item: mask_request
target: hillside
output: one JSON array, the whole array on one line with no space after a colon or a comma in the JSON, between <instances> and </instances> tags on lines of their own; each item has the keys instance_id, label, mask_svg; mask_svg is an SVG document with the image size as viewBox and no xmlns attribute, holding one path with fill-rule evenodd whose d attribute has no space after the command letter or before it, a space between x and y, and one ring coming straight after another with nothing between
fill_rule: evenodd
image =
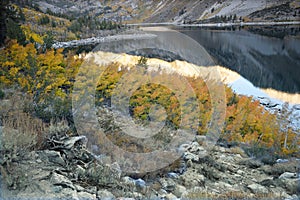
<instances>
[{"instance_id":1,"label":"hillside","mask_svg":"<svg viewBox=\"0 0 300 200\"><path fill-rule=\"evenodd\" d=\"M92 199L208 199L270 199L295 200L299 198L299 159L290 157L282 160L274 150L281 143L278 139L283 139L284 133L274 133L278 130L274 116L268 112L256 102L252 102L250 98L236 95L227 87L226 134L211 146L211 134L191 136L187 126L176 130L168 124L154 136L140 140L125 134L127 128L131 128L128 117L124 120L117 118L113 107L97 106L96 111L100 129L94 131L89 122L82 126L77 124L77 133L73 132L72 128L64 121L46 126L41 120L22 114L22 105L18 103L23 99L14 92L6 90L6 97L0 101L0 105L8 117L18 112L15 117L21 122L15 127L7 121L0 130L2 134L2 144L0 150L5 155L0 160L1 178L4 184L1 189L0 198L21 200L26 199L42 199L48 198L60 200L65 199L79 200ZM185 78L194 88L203 109L200 116L203 127L199 127L199 131L204 128L210 101L204 84L209 84L209 77L203 85L203 80L195 75L205 76L210 69L196 66L183 61L168 62L157 59L146 59L146 65L136 65L140 57L121 54L115 62L107 66L107 70L102 75L97 88L99 92L96 96L102 99L116 94L109 89L119 87L117 82L122 82L122 75L126 76L126 71L142 70L152 75L169 74L171 82L178 75ZM154 92L146 89L137 89L131 100L137 105L137 111L145 111L144 100L149 103L151 98L156 98L157 102L167 106L167 109L173 109L174 98L168 98L170 89L162 91L158 87ZM115 54L104 52L96 52L86 55L87 65L81 65L81 69L88 65L89 74L95 74L94 70L99 68L99 63L110 63ZM86 87L92 81L86 74L77 77L78 86L82 87L86 92L90 89ZM169 151L173 148L178 150L177 160L173 160L175 156L166 157L163 150ZM158 151L155 158L145 161L149 151L153 148ZM138 77L134 75L126 78L127 86L132 86L131 82L135 83ZM36 138L43 139L42 148L34 147ZM287 144L291 145L298 139L291 133ZM60 80L56 79L50 87L58 89ZM159 161L166 161L170 164L161 169ZM21 134L17 131L23 128L34 131ZM228 77L229 71L218 67L223 75ZM54 73L59 74L58 66L50 66ZM192 103L186 104L182 102L182 109L188 109ZM176 123L176 106L171 119ZM44 57L40 57L37 61L46 65ZM126 170L128 166L139 169L132 171ZM49 52L46 58L56 59ZM226 141L227 136L232 136L233 141ZM257 139L257 135L263 131L261 139ZM242 139L243 143L236 143L237 138ZM237 74L232 74L231 79L237 78ZM86 122L86 118L82 117L80 122ZM82 100L86 100L89 95L84 95ZM138 137L137 133L133 132L131 136ZM72 77L70 70L66 77ZM121 154L116 154L119 146ZM80 117L80 112L73 118ZM57 58L64 59L57 54ZM104 59L90 59L99 57ZM79 97L75 93L73 98ZM182 115L183 121L186 116ZM127 158L129 153L132 157ZM241 137L243 131L245 135Z\"/></svg>"},{"instance_id":2,"label":"hillside","mask_svg":"<svg viewBox=\"0 0 300 200\"><path fill-rule=\"evenodd\" d=\"M300 1L257 0L67 0L1 0L0 10L0 85L0 200L42 200L47 199L64 200L133 200L154 199L169 200L202 199L239 200L261 199L300 200L300 105L291 105L275 101L271 97L292 99L299 104L300 96L275 90L277 85L283 85L292 92L300 92L300 70L294 70L299 64L300 54L299 41L290 40L283 45L275 39L255 41L251 36L257 33L264 35L276 32L276 28L264 30L253 27L239 31L237 35L217 30L212 33L189 32L185 35L161 26L137 28L123 24L165 22L182 24L189 23L214 23L236 21L293 21L299 18ZM259 86L266 89L260 90L242 76L247 73L253 80L258 78L249 72L259 70L269 76L260 79ZM282 55L289 57L288 66L277 69ZM272 80L277 80L272 90L267 87ZM195 42L204 39L203 47ZM292 28L291 32L300 32L298 28ZM215 64L217 55L223 57ZM288 81L282 80L282 76L288 77ZM279 38L285 33L278 32ZM232 70L221 66L230 66ZM269 66L261 70L264 65Z\"/></svg>"},{"instance_id":3,"label":"hillside","mask_svg":"<svg viewBox=\"0 0 300 200\"><path fill-rule=\"evenodd\" d=\"M245 20L299 20L300 13L299 15L300 0L285 0L281 1L277 0L273 1L269 0L255 0L251 1L245 0L227 0L229 1L203 0L190 1L188 0L167 0L163 1L159 0L124 0L120 1L112 0L100 0L79 1L65 0L61 1L55 0L47 0L43 1L33 0L43 12L50 10L55 13L62 13L74 17L86 14L96 18L108 19L116 21L135 22L161 22L192 23L223 16L235 16Z\"/></svg>"},{"instance_id":4,"label":"hillside","mask_svg":"<svg viewBox=\"0 0 300 200\"><path fill-rule=\"evenodd\" d=\"M0 117L1 122L0 133L0 172L1 188L0 199L58 199L90 200L105 199L227 199L271 199L294 200L299 199L299 135L291 129L280 129L288 123L288 113L278 116L267 110L257 101L245 96L239 96L228 87L215 81L216 75L208 73L212 68L204 68L181 61L168 62L153 58L149 59L125 54L117 55L106 52L94 52L86 55L84 64L82 59L70 52L64 56L62 49L38 52L32 42L23 46L12 40L7 46L0 51L1 80ZM125 115L114 108L124 101L132 117ZM236 73L228 79L229 70L221 70L229 82L239 77ZM129 100L122 94L133 88L135 90ZM96 106L92 114L97 113L91 122L89 108L92 104ZM153 118L155 123L164 120L165 124L162 128L153 123ZM147 124L154 125L155 132L149 131ZM156 105L162 105L164 114L160 115L161 110L157 109ZM100 77L88 77L96 75L104 69ZM150 77L154 79L153 84L149 84ZM139 127L132 126L133 119L136 123ZM100 81L91 88L96 79ZM174 84L181 80L184 84ZM186 92L189 87L193 93ZM152 110L159 112L152 115ZM88 95L92 91L95 95Z\"/></svg>"}]
</instances>

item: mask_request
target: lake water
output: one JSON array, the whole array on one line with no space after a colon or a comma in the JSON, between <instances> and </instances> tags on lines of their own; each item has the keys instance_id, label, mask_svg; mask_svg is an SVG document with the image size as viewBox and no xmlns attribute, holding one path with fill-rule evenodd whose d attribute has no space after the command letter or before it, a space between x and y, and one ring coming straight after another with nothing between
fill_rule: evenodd
<instances>
[{"instance_id":1,"label":"lake water","mask_svg":"<svg viewBox=\"0 0 300 200\"><path fill-rule=\"evenodd\" d=\"M300 27L290 27L283 26L279 27L252 27L244 29L218 30L191 27L176 29L192 38L202 45L214 60L216 64L226 67L238 73L251 82L255 86L261 88L270 88L279 91L292 94L296 93L300 93Z\"/></svg>"},{"instance_id":2,"label":"lake water","mask_svg":"<svg viewBox=\"0 0 300 200\"><path fill-rule=\"evenodd\" d=\"M108 51L119 53L127 53L135 55L143 55L149 57L157 57L168 61L181 60L185 60L191 63L201 66L210 66L219 65L229 69L241 75L241 79L231 84L232 88L238 93L258 97L272 98L281 102L286 101L292 104L300 104L300 26L289 26L257 27L252 26L241 28L217 28L213 29L192 27L144 27L145 31L158 37L149 39L135 40L130 40L110 42L100 44L95 50ZM170 31L170 28L177 31Z\"/></svg>"}]
</instances>

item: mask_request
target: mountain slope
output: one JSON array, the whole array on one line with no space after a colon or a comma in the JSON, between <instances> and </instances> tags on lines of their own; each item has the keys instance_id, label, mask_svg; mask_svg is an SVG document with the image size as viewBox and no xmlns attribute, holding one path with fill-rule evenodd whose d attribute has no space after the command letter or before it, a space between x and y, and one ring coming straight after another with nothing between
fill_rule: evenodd
<instances>
[{"instance_id":1,"label":"mountain slope","mask_svg":"<svg viewBox=\"0 0 300 200\"><path fill-rule=\"evenodd\" d=\"M252 20L261 19L260 11L269 17L264 20L270 20L278 18L286 20L299 20L300 12L299 14L300 0L273 0L275 1L267 0L229 0L225 1L221 0L197 0L193 1L187 0L115 0L93 0L85 1L81 0L77 1L71 0L64 0L60 1L56 0L43 0L45 1L33 0L43 11L49 9L53 12L76 16L87 14L93 17L99 17L116 21L137 22L173 22L177 23L190 22L198 22L202 20L209 19L219 16L232 16L245 17ZM287 14L283 16L279 14L283 12ZM292 16L287 19L286 15Z\"/></svg>"}]
</instances>

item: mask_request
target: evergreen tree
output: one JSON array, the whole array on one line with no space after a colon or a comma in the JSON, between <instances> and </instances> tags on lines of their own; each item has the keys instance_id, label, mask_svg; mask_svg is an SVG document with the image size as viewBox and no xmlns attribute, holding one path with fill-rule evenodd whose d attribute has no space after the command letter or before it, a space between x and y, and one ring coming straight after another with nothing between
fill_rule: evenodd
<instances>
[{"instance_id":1,"label":"evergreen tree","mask_svg":"<svg viewBox=\"0 0 300 200\"><path fill-rule=\"evenodd\" d=\"M7 33L6 33L8 38L12 39L16 39L18 42L19 43L23 45L26 43L26 37L23 31L19 25L14 21L12 19L8 18L6 22L6 25Z\"/></svg>"},{"instance_id":2,"label":"evergreen tree","mask_svg":"<svg viewBox=\"0 0 300 200\"><path fill-rule=\"evenodd\" d=\"M9 2L8 0L1 0L0 3L0 44L3 44L6 37L6 33L7 31L6 26L6 22L8 11L7 13Z\"/></svg>"},{"instance_id":3,"label":"evergreen tree","mask_svg":"<svg viewBox=\"0 0 300 200\"><path fill-rule=\"evenodd\" d=\"M5 43L4 42L5 38L8 37L12 39L17 39L21 44L25 44L25 42L26 38L24 33L18 24L25 21L25 17L21 9L15 6L11 5L9 0L1 0L0 3L0 45Z\"/></svg>"},{"instance_id":4,"label":"evergreen tree","mask_svg":"<svg viewBox=\"0 0 300 200\"><path fill-rule=\"evenodd\" d=\"M52 33L51 32L47 32L47 34L44 38L44 50L49 49L51 48L54 42L54 38Z\"/></svg>"}]
</instances>

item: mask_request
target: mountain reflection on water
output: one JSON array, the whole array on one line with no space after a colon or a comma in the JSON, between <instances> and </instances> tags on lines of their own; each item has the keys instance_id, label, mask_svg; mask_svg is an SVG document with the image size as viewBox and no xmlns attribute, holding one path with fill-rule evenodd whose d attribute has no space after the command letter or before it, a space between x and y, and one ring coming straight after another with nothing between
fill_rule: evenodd
<instances>
[{"instance_id":1,"label":"mountain reflection on water","mask_svg":"<svg viewBox=\"0 0 300 200\"><path fill-rule=\"evenodd\" d=\"M228 68L238 73L251 82L254 86L267 89L268 88L279 91L289 93L300 93L300 34L299 29L292 29L294 34L278 37L270 37L270 30L267 35L262 35L262 31L258 32L261 34L255 34L244 29L234 31L222 30L206 30L199 28L187 29L180 29L181 32L189 36L201 44L214 59L217 64Z\"/></svg>"}]
</instances>

